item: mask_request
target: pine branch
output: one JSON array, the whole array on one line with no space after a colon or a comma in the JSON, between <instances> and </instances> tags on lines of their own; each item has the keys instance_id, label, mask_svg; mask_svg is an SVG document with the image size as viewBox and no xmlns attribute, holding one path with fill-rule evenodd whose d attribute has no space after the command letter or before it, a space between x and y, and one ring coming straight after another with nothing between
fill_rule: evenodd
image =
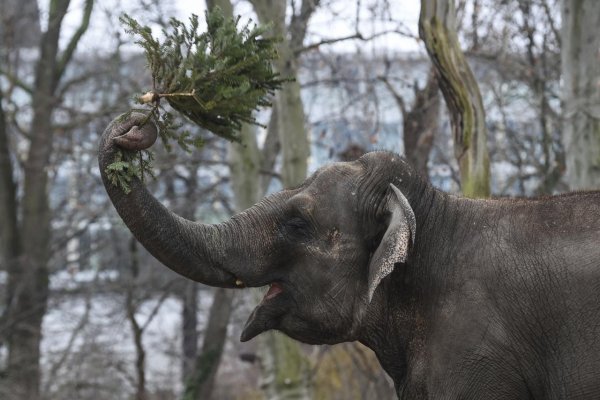
<instances>
[{"instance_id":1,"label":"pine branch","mask_svg":"<svg viewBox=\"0 0 600 400\"><path fill-rule=\"evenodd\" d=\"M149 27L141 25L127 14L121 18L128 31L138 37L137 43L144 49L155 86L152 91L153 95L142 95L139 101L154 102L166 99L170 106L201 127L230 140L238 140L237 132L244 122L258 124L252 113L259 107L270 106L270 98L286 80L273 71L271 62L276 58L276 39L263 36L269 27L246 24L238 32L239 17L235 20L225 18L219 8L206 12L207 32L198 33L199 24L197 15L191 15L188 26L176 19L170 19L170 31L163 30L164 41L153 37Z\"/></svg>"},{"instance_id":2,"label":"pine branch","mask_svg":"<svg viewBox=\"0 0 600 400\"><path fill-rule=\"evenodd\" d=\"M169 106L202 128L229 140L239 141L238 132L244 122L260 126L252 113L259 108L271 106L271 96L289 79L283 79L273 71L272 62L277 57L276 46L278 40L264 35L270 27L247 24L238 30L239 19L225 18L217 6L206 13L207 31L200 34L198 17L194 14L190 17L188 25L174 18L169 21L169 29L163 29L163 40L153 37L151 28L142 25L127 14L119 18L126 27L126 31L136 36L136 43L144 49L154 88L136 99L149 107L141 112L148 113L148 121L156 124L162 142L169 151L173 140L186 151L203 145L203 138L188 131L178 132L182 124L174 114L161 105L161 100L166 100ZM134 176L139 178L150 169L151 158L138 157L135 153L121 151L106 171L113 184L120 187L126 192L130 191L129 183Z\"/></svg>"}]
</instances>

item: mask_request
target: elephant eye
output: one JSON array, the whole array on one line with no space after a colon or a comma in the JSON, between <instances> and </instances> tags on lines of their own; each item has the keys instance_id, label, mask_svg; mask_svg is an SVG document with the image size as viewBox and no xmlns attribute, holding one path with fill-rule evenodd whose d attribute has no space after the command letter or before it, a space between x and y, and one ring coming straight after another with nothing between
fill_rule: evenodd
<instances>
[{"instance_id":1,"label":"elephant eye","mask_svg":"<svg viewBox=\"0 0 600 400\"><path fill-rule=\"evenodd\" d=\"M307 239L310 234L310 227L307 221L300 217L293 217L285 222L284 228L287 235L285 235L289 237L297 240L302 239Z\"/></svg>"}]
</instances>

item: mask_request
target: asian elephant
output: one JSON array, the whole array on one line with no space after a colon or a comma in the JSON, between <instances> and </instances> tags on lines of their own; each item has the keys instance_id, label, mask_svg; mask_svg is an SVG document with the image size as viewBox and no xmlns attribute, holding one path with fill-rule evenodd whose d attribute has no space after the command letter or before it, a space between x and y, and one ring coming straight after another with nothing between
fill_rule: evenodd
<instances>
[{"instance_id":1,"label":"asian elephant","mask_svg":"<svg viewBox=\"0 0 600 400\"><path fill-rule=\"evenodd\" d=\"M193 280L216 287L271 287L246 323L240 340L246 341L267 330L276 329L300 341L315 344L330 344L357 340L374 350L383 367L394 381L400 399L600 399L600 192L581 192L535 199L474 200L445 194L421 179L402 157L388 152L372 152L353 162L335 163L321 168L298 187L277 192L222 224L210 225L185 220L166 209L135 179L129 195L109 183L104 172L118 146L136 150L152 145L157 131L151 123L138 127L145 116L134 114L111 122L100 141L99 166L106 189L121 218L146 249L170 269Z\"/></svg>"}]
</instances>

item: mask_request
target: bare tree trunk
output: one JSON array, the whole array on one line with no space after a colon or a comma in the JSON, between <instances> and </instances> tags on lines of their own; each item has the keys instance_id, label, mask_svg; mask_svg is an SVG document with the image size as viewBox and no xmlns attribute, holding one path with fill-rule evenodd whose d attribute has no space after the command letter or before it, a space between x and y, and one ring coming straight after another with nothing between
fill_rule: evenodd
<instances>
[{"instance_id":1,"label":"bare tree trunk","mask_svg":"<svg viewBox=\"0 0 600 400\"><path fill-rule=\"evenodd\" d=\"M47 194L47 173L44 167L48 166L52 143L51 114L54 90L57 82L55 76L57 70L56 59L60 27L68 6L69 1L61 1L49 16L48 28L42 37L40 58L36 69L35 90L32 102L33 115L30 148L25 167L24 195L22 205L23 211L20 240L22 248L18 258L18 265L9 270L9 282L13 290L11 294L9 316L10 333L8 339L9 354L8 363L10 393L14 398L39 399L40 370L39 366L42 318L45 313L48 294L48 272L46 263L48 258L50 219Z\"/></svg>"},{"instance_id":2,"label":"bare tree trunk","mask_svg":"<svg viewBox=\"0 0 600 400\"><path fill-rule=\"evenodd\" d=\"M268 189L273 177L273 172L277 156L280 152L281 148L281 143L279 139L278 110L277 104L273 104L271 117L268 125L266 138L263 146L262 153L260 171L260 180L261 196L267 193Z\"/></svg>"},{"instance_id":3,"label":"bare tree trunk","mask_svg":"<svg viewBox=\"0 0 600 400\"><path fill-rule=\"evenodd\" d=\"M600 34L597 29L600 24L600 2L593 0L564 0L562 8L562 47L561 52L563 84L563 138L565 150L567 182L572 189L598 188L600 184L600 62L597 51L600 47Z\"/></svg>"},{"instance_id":4,"label":"bare tree trunk","mask_svg":"<svg viewBox=\"0 0 600 400\"><path fill-rule=\"evenodd\" d=\"M136 355L135 369L136 375L136 389L135 400L146 400L146 390L145 357L146 353L143 344L143 329L136 318L137 305L134 296L136 283L139 273L139 261L137 247L137 242L133 236L130 240L130 280L127 287L125 302L126 314L131 327Z\"/></svg>"},{"instance_id":5,"label":"bare tree trunk","mask_svg":"<svg viewBox=\"0 0 600 400\"><path fill-rule=\"evenodd\" d=\"M227 328L231 314L235 291L219 288L215 292L213 303L210 310L201 350L197 356L193 367L185 378L185 390L183 398L186 400L209 399L213 391L216 375L220 362L227 335ZM240 133L241 143L229 143L228 148L232 189L234 193L235 207L238 211L246 209L258 201L262 195L260 181L260 154L256 140L254 128L250 125L244 124ZM233 8L229 0L206 0L209 9L219 5L225 16L233 18Z\"/></svg>"},{"instance_id":6,"label":"bare tree trunk","mask_svg":"<svg viewBox=\"0 0 600 400\"><path fill-rule=\"evenodd\" d=\"M138 247L138 241L131 235L129 250L130 261L129 266L129 276L125 283L125 310L132 332L132 336L135 353L135 400L147 400L149 397L146 386L146 353L143 341L143 337L146 329L158 314L162 305L170 293L169 288L174 281L169 282L163 287L164 291L145 320L141 321L140 317L136 315L147 298L145 297L149 292L146 291L147 284L140 282L140 271Z\"/></svg>"},{"instance_id":7,"label":"bare tree trunk","mask_svg":"<svg viewBox=\"0 0 600 400\"><path fill-rule=\"evenodd\" d=\"M231 143L228 148L231 173L231 182L235 200L235 207L238 211L248 208L259 200L267 189L272 175L267 173L274 165L277 153L282 148L287 148L283 155L283 183L288 187L304 180L306 175L306 166L309 148L307 137L304 127L304 114L300 97L300 88L297 84L290 94L283 94L291 85L286 85L278 96L274 106L264 147L261 152L257 143L254 128L247 125L243 126L241 133L241 143ZM223 289L217 289L210 313L209 320L201 352L197 359L194 373L186 385L185 399L206 399L210 397L214 383L214 379L224 344L233 294ZM255 8L262 6L261 11L256 10L262 22L274 21L276 35L284 37L285 23L285 2L276 2L272 5L262 1L260 5L254 4ZM283 76L296 76L296 53L287 46L286 56L282 56L277 68ZM207 0L207 7L219 6L226 16L233 16L233 8L229 0ZM303 16L304 30L300 29L303 38L308 18L312 12L312 7L309 12L307 6L316 4L312 1L305 4ZM296 348L296 354L301 355L298 345L287 338L280 337L290 343L286 346ZM284 386L293 387L298 380L286 377ZM264 12L273 12L278 18L272 18ZM292 62L294 69L282 71ZM281 398L298 398L290 397L280 393ZM291 359L282 354L282 360ZM301 398L310 398L307 394ZM292 354L291 349L287 354Z\"/></svg>"},{"instance_id":8,"label":"bare tree trunk","mask_svg":"<svg viewBox=\"0 0 600 400\"><path fill-rule=\"evenodd\" d=\"M6 118L4 112L2 104L3 96L0 91L0 221L3 221L0 225L0 265L5 266L9 266L15 262L20 249L17 219L18 211L16 197L16 185L14 181L14 177L13 168L10 156L9 143ZM0 330L0 340L1 340L3 330Z\"/></svg>"},{"instance_id":9,"label":"bare tree trunk","mask_svg":"<svg viewBox=\"0 0 600 400\"><path fill-rule=\"evenodd\" d=\"M18 212L16 194L16 185L14 181L13 168L10 157L8 136L6 119L2 105L2 92L0 92L0 222L0 266L5 267L9 278L5 299L4 309L0 317L0 350L4 345L8 334L12 328L12 323L9 317L13 306L14 290L17 286L18 270L18 257L21 252L19 227L17 221ZM6 378L8 371L1 370L0 375L0 397L9 397L7 390Z\"/></svg>"},{"instance_id":10,"label":"bare tree trunk","mask_svg":"<svg viewBox=\"0 0 600 400\"><path fill-rule=\"evenodd\" d=\"M289 400L312 399L312 383L309 362L298 342L291 339L280 332L271 331L263 334L259 337L259 345L262 367L264 371L263 381L262 386L268 400Z\"/></svg>"},{"instance_id":11,"label":"bare tree trunk","mask_svg":"<svg viewBox=\"0 0 600 400\"><path fill-rule=\"evenodd\" d=\"M440 100L438 80L434 69L430 69L427 81L423 88L419 88L416 81L413 88L415 97L410 109L407 109L404 99L394 88L385 76L380 77L394 97L403 117L403 131L404 153L410 164L414 166L419 173L423 178L428 179L428 162L430 153L433 146L435 134L438 129L439 119Z\"/></svg>"},{"instance_id":12,"label":"bare tree trunk","mask_svg":"<svg viewBox=\"0 0 600 400\"><path fill-rule=\"evenodd\" d=\"M198 317L198 292L199 284L183 277L178 278L183 289L179 293L182 304L182 339L181 343L182 357L182 382L185 384L191 377L194 373L195 364L198 353L198 346L199 334L197 329ZM190 167L189 178L185 179L185 196L182 202L176 200L173 185L174 178L169 179L170 184L167 190L167 197L176 205L175 212L184 218L191 220L195 220L195 204L198 187L197 173L198 167L195 165Z\"/></svg>"},{"instance_id":13,"label":"bare tree trunk","mask_svg":"<svg viewBox=\"0 0 600 400\"><path fill-rule=\"evenodd\" d=\"M14 267L9 269L9 294L7 318L8 334L8 380L7 385L11 398L33 400L38 399L41 373L39 364L42 320L46 310L48 295L48 268L50 229L50 215L48 193L48 167L53 146L52 112L57 103L54 96L59 82L67 65L70 61L80 39L88 26L93 4L91 0L86 1L81 24L69 41L66 49L59 55L59 39L62 23L70 2L69 0L57 0L52 3L48 16L47 30L42 35L32 95L32 117L29 152L24 168L24 183L21 207L22 217L19 232L17 255Z\"/></svg>"},{"instance_id":14,"label":"bare tree trunk","mask_svg":"<svg viewBox=\"0 0 600 400\"><path fill-rule=\"evenodd\" d=\"M406 111L403 120L403 137L405 153L408 160L424 178L428 179L428 162L437 129L439 121L440 98L438 80L434 70L430 70L425 87L420 88L415 84L414 91L415 97L411 109Z\"/></svg>"},{"instance_id":15,"label":"bare tree trunk","mask_svg":"<svg viewBox=\"0 0 600 400\"><path fill-rule=\"evenodd\" d=\"M259 337L263 363L265 392L269 399L307 399L312 398L309 365L298 343L276 332L268 332ZM308 158L310 150L309 138L305 125L305 115L300 93L300 83L296 80L286 84L276 97L276 110L275 114L282 155L282 182L285 187L297 186L306 178ZM273 35L283 38L279 45L279 58L274 66L283 77L298 78L298 53L303 43L309 19L319 4L319 0L303 0L298 14L293 15L288 26L286 26L286 1L250 0L261 23L273 23Z\"/></svg>"},{"instance_id":16,"label":"bare tree trunk","mask_svg":"<svg viewBox=\"0 0 600 400\"><path fill-rule=\"evenodd\" d=\"M419 24L419 34L436 69L439 77L439 84L450 112L454 143L455 155L458 161L461 175L461 184L463 195L470 197L488 197L490 193L490 174L489 157L487 147L487 133L483 104L477 83L465 58L460 48L456 31L454 0L422 0Z\"/></svg>"},{"instance_id":17,"label":"bare tree trunk","mask_svg":"<svg viewBox=\"0 0 600 400\"><path fill-rule=\"evenodd\" d=\"M183 278L182 281L183 288L181 298L183 304L182 311L182 380L184 384L193 376L194 366L198 352L198 337L197 324L198 320L197 316L198 310L198 285L196 282Z\"/></svg>"},{"instance_id":18,"label":"bare tree trunk","mask_svg":"<svg viewBox=\"0 0 600 400\"><path fill-rule=\"evenodd\" d=\"M255 130L252 125L244 124L240 133L241 143L229 143L228 150L231 180L231 184L234 195L235 208L237 212L245 210L255 204L264 194L261 189L260 175L261 163L261 154L257 143Z\"/></svg>"},{"instance_id":19,"label":"bare tree trunk","mask_svg":"<svg viewBox=\"0 0 600 400\"><path fill-rule=\"evenodd\" d=\"M294 186L302 182L306 177L308 157L310 152L309 137L306 131L304 110L300 94L300 83L296 80L285 84L276 97L279 136L281 144L282 157L282 183L287 187ZM279 56L275 66L281 76L294 78L298 76L298 53L303 43L309 18L319 4L319 0L303 0L299 14L293 15L290 24L286 26L286 1L250 0L259 18L262 23L272 23L274 35L283 38L278 47Z\"/></svg>"},{"instance_id":20,"label":"bare tree trunk","mask_svg":"<svg viewBox=\"0 0 600 400\"><path fill-rule=\"evenodd\" d=\"M39 14L39 8L36 0L3 0L0 4L0 39L4 44L5 48L34 47L38 44L41 33Z\"/></svg>"},{"instance_id":21,"label":"bare tree trunk","mask_svg":"<svg viewBox=\"0 0 600 400\"><path fill-rule=\"evenodd\" d=\"M19 229L17 222L18 210L16 196L16 185L14 181L13 168L10 156L9 143L6 119L2 105L2 92L0 92L0 221L4 221L0 225L0 265L6 267L8 271L13 272L8 274L13 277L18 255L20 254ZM3 314L0 320L0 346L3 342L3 339L9 326L4 325L6 314ZM14 288L14 282L8 285L8 295L6 301L6 310L9 308L13 293L11 289Z\"/></svg>"},{"instance_id":22,"label":"bare tree trunk","mask_svg":"<svg viewBox=\"0 0 600 400\"><path fill-rule=\"evenodd\" d=\"M215 292L213 303L210 310L202 347L196 361L194 371L190 378L186 383L185 392L183 398L185 400L192 400L209 399L214 387L216 373L219 365L227 335L227 329L232 309L233 299L235 292L229 289L217 288Z\"/></svg>"},{"instance_id":23,"label":"bare tree trunk","mask_svg":"<svg viewBox=\"0 0 600 400\"><path fill-rule=\"evenodd\" d=\"M216 288L205 332L202 347L196 359L193 370L186 381L184 400L209 399L214 387L214 382L227 336L227 328L232 310L232 304L235 292L228 289ZM244 124L240 133L241 143L230 143L228 147L231 176L231 183L234 194L235 206L237 211L243 210L253 205L261 197L259 181L260 154L258 149L254 130L252 126Z\"/></svg>"}]
</instances>

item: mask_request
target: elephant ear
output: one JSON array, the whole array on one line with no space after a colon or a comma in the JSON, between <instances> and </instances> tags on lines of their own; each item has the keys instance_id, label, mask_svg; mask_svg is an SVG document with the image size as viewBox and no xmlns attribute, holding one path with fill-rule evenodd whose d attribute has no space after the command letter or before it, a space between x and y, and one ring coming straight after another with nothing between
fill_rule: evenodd
<instances>
[{"instance_id":1,"label":"elephant ear","mask_svg":"<svg viewBox=\"0 0 600 400\"><path fill-rule=\"evenodd\" d=\"M400 190L392 184L390 184L392 190L388 200L387 211L390 215L389 225L378 247L372 257L369 266L368 289L368 300L370 302L377 287L383 278L384 278L392 272L396 263L402 263L406 261L409 247L414 244L416 228L416 219L413 211L408 201Z\"/></svg>"}]
</instances>

